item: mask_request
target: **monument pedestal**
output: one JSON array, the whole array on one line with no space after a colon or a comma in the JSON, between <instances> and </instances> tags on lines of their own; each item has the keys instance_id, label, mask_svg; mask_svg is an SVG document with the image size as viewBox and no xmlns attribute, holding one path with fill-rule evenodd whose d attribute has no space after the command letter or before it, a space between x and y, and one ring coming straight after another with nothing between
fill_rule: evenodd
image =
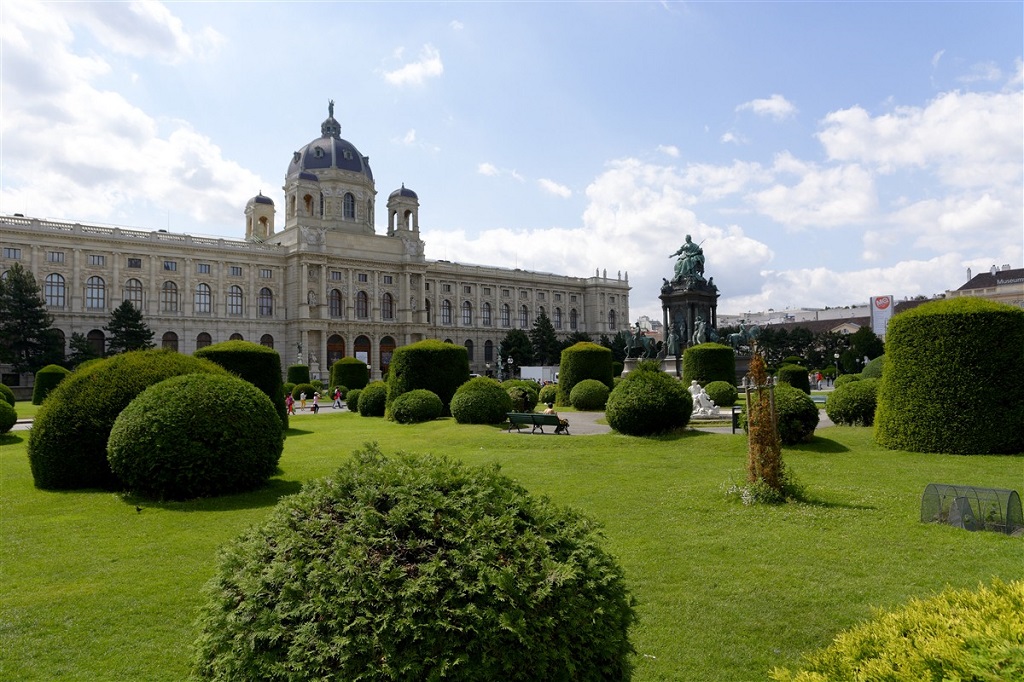
<instances>
[{"instance_id":1,"label":"monument pedestal","mask_svg":"<svg viewBox=\"0 0 1024 682\"><path fill-rule=\"evenodd\" d=\"M681 356L678 360L680 361L678 372L677 370L677 356L667 356L659 360L661 370L670 376L677 377L681 377ZM624 362L624 368L620 376L625 376L631 371L635 369L637 365L642 359L640 358L627 358Z\"/></svg>"}]
</instances>

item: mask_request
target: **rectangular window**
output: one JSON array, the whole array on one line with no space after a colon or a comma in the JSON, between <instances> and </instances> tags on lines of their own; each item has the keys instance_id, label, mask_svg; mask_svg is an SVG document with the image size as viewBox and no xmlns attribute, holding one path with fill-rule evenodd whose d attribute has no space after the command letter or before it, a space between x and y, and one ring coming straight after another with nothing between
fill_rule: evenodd
<instances>
[{"instance_id":1,"label":"rectangular window","mask_svg":"<svg viewBox=\"0 0 1024 682\"><path fill-rule=\"evenodd\" d=\"M491 288L489 287L484 287L483 290L483 295L488 296L492 295L491 294Z\"/></svg>"},{"instance_id":2,"label":"rectangular window","mask_svg":"<svg viewBox=\"0 0 1024 682\"><path fill-rule=\"evenodd\" d=\"M384 275L383 278L383 283L386 284L393 284L393 276L389 275Z\"/></svg>"},{"instance_id":3,"label":"rectangular window","mask_svg":"<svg viewBox=\"0 0 1024 682\"><path fill-rule=\"evenodd\" d=\"M425 284L425 291L429 292L431 290L431 286L429 282L428 282L426 283Z\"/></svg>"},{"instance_id":4,"label":"rectangular window","mask_svg":"<svg viewBox=\"0 0 1024 682\"><path fill-rule=\"evenodd\" d=\"M272 279L272 269L266 268L261 268L259 272L260 274L260 278L265 279Z\"/></svg>"},{"instance_id":5,"label":"rectangular window","mask_svg":"<svg viewBox=\"0 0 1024 682\"><path fill-rule=\"evenodd\" d=\"M545 299L545 293L543 292L538 292L537 297L538 301L544 301Z\"/></svg>"},{"instance_id":6,"label":"rectangular window","mask_svg":"<svg viewBox=\"0 0 1024 682\"><path fill-rule=\"evenodd\" d=\"M469 285L464 285L463 290L464 294L471 294L472 292L472 287Z\"/></svg>"},{"instance_id":7,"label":"rectangular window","mask_svg":"<svg viewBox=\"0 0 1024 682\"><path fill-rule=\"evenodd\" d=\"M64 252L58 251L51 251L47 253L46 261L54 263L65 263L65 256Z\"/></svg>"},{"instance_id":8,"label":"rectangular window","mask_svg":"<svg viewBox=\"0 0 1024 682\"><path fill-rule=\"evenodd\" d=\"M3 247L3 257L7 259L12 259L17 260L21 258L21 248Z\"/></svg>"},{"instance_id":9,"label":"rectangular window","mask_svg":"<svg viewBox=\"0 0 1024 682\"><path fill-rule=\"evenodd\" d=\"M88 257L88 264L91 266L105 266L105 255L100 255L90 254Z\"/></svg>"},{"instance_id":10,"label":"rectangular window","mask_svg":"<svg viewBox=\"0 0 1024 682\"><path fill-rule=\"evenodd\" d=\"M574 302L573 303L577 302L577 296L575 295L571 295L570 298L570 302Z\"/></svg>"},{"instance_id":11,"label":"rectangular window","mask_svg":"<svg viewBox=\"0 0 1024 682\"><path fill-rule=\"evenodd\" d=\"M176 261L163 261L163 269L166 271L176 271L177 267Z\"/></svg>"},{"instance_id":12,"label":"rectangular window","mask_svg":"<svg viewBox=\"0 0 1024 682\"><path fill-rule=\"evenodd\" d=\"M521 290L520 293L520 299L528 299L529 295L528 291L526 290Z\"/></svg>"},{"instance_id":13,"label":"rectangular window","mask_svg":"<svg viewBox=\"0 0 1024 682\"><path fill-rule=\"evenodd\" d=\"M331 271L330 274L330 279L333 281L341 281L342 279L342 272L338 271Z\"/></svg>"},{"instance_id":14,"label":"rectangular window","mask_svg":"<svg viewBox=\"0 0 1024 682\"><path fill-rule=\"evenodd\" d=\"M230 266L230 276L235 277L242 277L242 266Z\"/></svg>"},{"instance_id":15,"label":"rectangular window","mask_svg":"<svg viewBox=\"0 0 1024 682\"><path fill-rule=\"evenodd\" d=\"M562 299L562 295L559 293L555 293L554 295L554 299L556 302L560 302Z\"/></svg>"},{"instance_id":16,"label":"rectangular window","mask_svg":"<svg viewBox=\"0 0 1024 682\"><path fill-rule=\"evenodd\" d=\"M447 293L451 292L451 284L447 283L443 283L442 286L442 293Z\"/></svg>"},{"instance_id":17,"label":"rectangular window","mask_svg":"<svg viewBox=\"0 0 1024 682\"><path fill-rule=\"evenodd\" d=\"M510 290L508 289L503 289L501 294L503 298L509 298L510 296Z\"/></svg>"},{"instance_id":18,"label":"rectangular window","mask_svg":"<svg viewBox=\"0 0 1024 682\"><path fill-rule=\"evenodd\" d=\"M363 283L368 282L368 275L365 273L362 273L358 274L358 282L362 282Z\"/></svg>"},{"instance_id":19,"label":"rectangular window","mask_svg":"<svg viewBox=\"0 0 1024 682\"><path fill-rule=\"evenodd\" d=\"M197 266L197 273L202 274L208 274L211 272L211 268L210 264L206 263L198 263Z\"/></svg>"},{"instance_id":20,"label":"rectangular window","mask_svg":"<svg viewBox=\"0 0 1024 682\"><path fill-rule=\"evenodd\" d=\"M127 258L127 267L133 269L140 269L142 266L142 258Z\"/></svg>"},{"instance_id":21,"label":"rectangular window","mask_svg":"<svg viewBox=\"0 0 1024 682\"><path fill-rule=\"evenodd\" d=\"M615 296L609 296L609 304L614 304L615 302Z\"/></svg>"}]
</instances>

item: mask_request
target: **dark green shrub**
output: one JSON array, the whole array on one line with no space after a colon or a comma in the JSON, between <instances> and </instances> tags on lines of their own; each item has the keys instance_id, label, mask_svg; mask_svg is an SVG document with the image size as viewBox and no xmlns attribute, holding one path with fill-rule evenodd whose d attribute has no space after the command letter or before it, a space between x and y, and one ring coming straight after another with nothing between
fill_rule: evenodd
<instances>
[{"instance_id":1,"label":"dark green shrub","mask_svg":"<svg viewBox=\"0 0 1024 682\"><path fill-rule=\"evenodd\" d=\"M74 371L80 371L86 369L95 365L103 362L106 358L92 358L78 364L74 367Z\"/></svg>"},{"instance_id":2,"label":"dark green shrub","mask_svg":"<svg viewBox=\"0 0 1024 682\"><path fill-rule=\"evenodd\" d=\"M283 385L280 356L276 350L256 343L235 340L218 343L195 350L194 356L210 360L257 387L271 400L284 428L288 428L288 418Z\"/></svg>"},{"instance_id":3,"label":"dark green shrub","mask_svg":"<svg viewBox=\"0 0 1024 682\"><path fill-rule=\"evenodd\" d=\"M843 385L828 394L825 405L826 414L833 423L841 425L862 426L871 426L874 422L875 412L877 404L878 379L864 379Z\"/></svg>"},{"instance_id":4,"label":"dark green shrub","mask_svg":"<svg viewBox=\"0 0 1024 682\"><path fill-rule=\"evenodd\" d=\"M358 412L359 409L358 404L363 389L350 389L346 396L346 406L350 412Z\"/></svg>"},{"instance_id":5,"label":"dark green shrub","mask_svg":"<svg viewBox=\"0 0 1024 682\"><path fill-rule=\"evenodd\" d=\"M576 384L570 394L570 401L573 407L579 410L587 411L604 409L610 393L608 386L598 380L592 379L587 379Z\"/></svg>"},{"instance_id":6,"label":"dark green shrub","mask_svg":"<svg viewBox=\"0 0 1024 682\"><path fill-rule=\"evenodd\" d=\"M5 384L0 383L0 400L6 402L10 405L14 407L16 400L13 390Z\"/></svg>"},{"instance_id":7,"label":"dark green shrub","mask_svg":"<svg viewBox=\"0 0 1024 682\"><path fill-rule=\"evenodd\" d=\"M36 405L40 405L51 391L55 387L66 377L72 373L69 370L59 365L47 365L39 370L35 376L33 389L32 404Z\"/></svg>"},{"instance_id":8,"label":"dark green shrub","mask_svg":"<svg viewBox=\"0 0 1024 682\"><path fill-rule=\"evenodd\" d=\"M302 399L302 395L305 394L305 399L307 402L307 406L309 405L308 401L311 401L316 390L312 383L302 383L296 385L292 390L292 397L296 402L295 409L300 409L300 402Z\"/></svg>"},{"instance_id":9,"label":"dark green shrub","mask_svg":"<svg viewBox=\"0 0 1024 682\"><path fill-rule=\"evenodd\" d=\"M783 445L792 445L811 440L820 419L819 410L808 394L799 389L780 382L775 388L775 406L778 422L779 436Z\"/></svg>"},{"instance_id":10,"label":"dark green shrub","mask_svg":"<svg viewBox=\"0 0 1024 682\"><path fill-rule=\"evenodd\" d=\"M696 380L703 386L715 381L724 381L735 386L736 378L735 352L732 347L718 343L708 342L689 347L684 351L682 361L683 385L689 386L691 381Z\"/></svg>"},{"instance_id":11,"label":"dark green shrub","mask_svg":"<svg viewBox=\"0 0 1024 682\"><path fill-rule=\"evenodd\" d=\"M283 395L286 396L292 394L296 384L289 382L285 382L283 385Z\"/></svg>"},{"instance_id":12,"label":"dark green shrub","mask_svg":"<svg viewBox=\"0 0 1024 682\"><path fill-rule=\"evenodd\" d=\"M810 383L808 369L799 365L790 365L786 364L781 366L777 371L776 376L780 382L784 382L794 388L798 388L810 396Z\"/></svg>"},{"instance_id":13,"label":"dark green shrub","mask_svg":"<svg viewBox=\"0 0 1024 682\"><path fill-rule=\"evenodd\" d=\"M560 406L571 406L571 392L577 383L587 379L595 379L602 382L610 389L614 386L612 366L613 358L611 350L603 346L589 342L580 342L562 351L561 355L556 403Z\"/></svg>"},{"instance_id":14,"label":"dark green shrub","mask_svg":"<svg viewBox=\"0 0 1024 682\"><path fill-rule=\"evenodd\" d=\"M616 378L620 376L624 368L624 363L618 360L614 360L612 365L613 373L613 378Z\"/></svg>"},{"instance_id":15,"label":"dark green shrub","mask_svg":"<svg viewBox=\"0 0 1024 682\"><path fill-rule=\"evenodd\" d=\"M328 390L327 394L333 401L334 394L336 390L340 390L340 396L343 401L348 394L349 388L343 385L339 386L331 386Z\"/></svg>"},{"instance_id":16,"label":"dark green shrub","mask_svg":"<svg viewBox=\"0 0 1024 682\"><path fill-rule=\"evenodd\" d=\"M310 383L310 373L308 365L301 364L299 365L292 365L287 368L287 375L286 379L288 383L299 384L306 383Z\"/></svg>"},{"instance_id":17,"label":"dark green shrub","mask_svg":"<svg viewBox=\"0 0 1024 682\"><path fill-rule=\"evenodd\" d=\"M363 389L358 401L358 408L360 416L369 417L383 417L385 414L388 388L386 383L382 381L374 381L369 384Z\"/></svg>"},{"instance_id":18,"label":"dark green shrub","mask_svg":"<svg viewBox=\"0 0 1024 682\"><path fill-rule=\"evenodd\" d=\"M533 381L517 379L510 379L502 382L501 386L507 391L513 402L513 410L519 412L533 412L539 401L539 389L537 384Z\"/></svg>"},{"instance_id":19,"label":"dark green shrub","mask_svg":"<svg viewBox=\"0 0 1024 682\"><path fill-rule=\"evenodd\" d=\"M546 384L539 389L538 396L538 403L542 404L555 403L557 399L557 384Z\"/></svg>"},{"instance_id":20,"label":"dark green shrub","mask_svg":"<svg viewBox=\"0 0 1024 682\"><path fill-rule=\"evenodd\" d=\"M806 656L802 671L775 668L770 674L771 679L780 682L883 680L914 682L921 680L1024 680L1024 581L1005 582L995 579L990 587L981 585L977 591L948 588L937 596L925 599L911 599L907 605L891 611L877 611L872 619L839 634L830 646Z\"/></svg>"},{"instance_id":21,"label":"dark green shrub","mask_svg":"<svg viewBox=\"0 0 1024 682\"><path fill-rule=\"evenodd\" d=\"M439 456L383 455L373 445L348 460L332 477L306 484L301 492L281 500L266 521L222 549L216 575L206 587L194 650L195 672L200 679L275 680L448 680L452 682L563 680L597 681L630 679L633 650L627 635L635 616L622 572L612 557L603 550L597 525L579 513L533 496L494 465L472 468Z\"/></svg>"},{"instance_id":22,"label":"dark green shrub","mask_svg":"<svg viewBox=\"0 0 1024 682\"><path fill-rule=\"evenodd\" d=\"M693 406L692 397L679 381L662 372L638 368L628 373L610 395L606 407L606 415L609 425L614 429L626 435L643 436L668 432L685 427L689 423Z\"/></svg>"},{"instance_id":23,"label":"dark green shrub","mask_svg":"<svg viewBox=\"0 0 1024 682\"><path fill-rule=\"evenodd\" d=\"M862 378L867 379L872 378L877 379L881 378L884 370L885 359L885 355L881 355L869 361L864 367L860 374Z\"/></svg>"},{"instance_id":24,"label":"dark green shrub","mask_svg":"<svg viewBox=\"0 0 1024 682\"><path fill-rule=\"evenodd\" d=\"M724 381L716 381L708 383L704 388L717 407L726 408L731 407L736 404L738 397L738 392L736 387L731 383Z\"/></svg>"},{"instance_id":25,"label":"dark green shrub","mask_svg":"<svg viewBox=\"0 0 1024 682\"><path fill-rule=\"evenodd\" d=\"M178 375L200 373L228 375L227 371L213 362L163 349L122 353L72 373L53 390L39 409L30 432L28 451L35 486L44 489L119 488L120 483L109 468L106 448L110 430L121 411L146 388L165 379Z\"/></svg>"},{"instance_id":26,"label":"dark green shrub","mask_svg":"<svg viewBox=\"0 0 1024 682\"><path fill-rule=\"evenodd\" d=\"M335 385L342 385L347 386L351 389L363 389L369 382L369 370L365 362L353 357L344 357L332 364L330 371L330 384Z\"/></svg>"},{"instance_id":27,"label":"dark green shrub","mask_svg":"<svg viewBox=\"0 0 1024 682\"><path fill-rule=\"evenodd\" d=\"M5 434L11 430L17 421L17 414L13 405L4 400L0 400L0 434Z\"/></svg>"},{"instance_id":28,"label":"dark green shrub","mask_svg":"<svg viewBox=\"0 0 1024 682\"><path fill-rule=\"evenodd\" d=\"M431 391L424 389L414 389L403 394L391 404L390 417L398 423L407 424L418 423L435 420L442 415L443 407L439 397Z\"/></svg>"},{"instance_id":29,"label":"dark green shrub","mask_svg":"<svg viewBox=\"0 0 1024 682\"><path fill-rule=\"evenodd\" d=\"M845 385L861 380L862 378L860 374L844 374L836 377L833 383L834 388L838 388Z\"/></svg>"},{"instance_id":30,"label":"dark green shrub","mask_svg":"<svg viewBox=\"0 0 1024 682\"><path fill-rule=\"evenodd\" d=\"M464 424L497 424L504 421L508 412L513 411L513 404L508 392L496 380L486 377L475 377L460 386L451 402L451 412L457 423Z\"/></svg>"},{"instance_id":31,"label":"dark green shrub","mask_svg":"<svg viewBox=\"0 0 1024 682\"><path fill-rule=\"evenodd\" d=\"M283 447L282 424L274 406L266 394L248 381L232 376L194 374L170 378L147 388L124 409L114 422L108 442L108 459L113 472L133 494L156 499L180 500L221 495L251 490L265 483L276 470Z\"/></svg>"},{"instance_id":32,"label":"dark green shrub","mask_svg":"<svg viewBox=\"0 0 1024 682\"><path fill-rule=\"evenodd\" d=\"M887 329L885 369L879 386L874 440L883 447L920 452L971 454L1021 453L1024 449L1024 391L1020 380L1024 373L1024 310L974 297L960 297L925 304L893 317Z\"/></svg>"},{"instance_id":33,"label":"dark green shrub","mask_svg":"<svg viewBox=\"0 0 1024 682\"><path fill-rule=\"evenodd\" d=\"M465 347L430 339L397 348L393 353L387 376L388 392L388 414L392 402L405 392L417 389L424 389L434 392L441 400L446 414L450 414L449 405L452 397L458 388L470 378L468 353Z\"/></svg>"},{"instance_id":34,"label":"dark green shrub","mask_svg":"<svg viewBox=\"0 0 1024 682\"><path fill-rule=\"evenodd\" d=\"M803 359L798 356L792 355L783 359L781 365L803 365L804 363Z\"/></svg>"}]
</instances>

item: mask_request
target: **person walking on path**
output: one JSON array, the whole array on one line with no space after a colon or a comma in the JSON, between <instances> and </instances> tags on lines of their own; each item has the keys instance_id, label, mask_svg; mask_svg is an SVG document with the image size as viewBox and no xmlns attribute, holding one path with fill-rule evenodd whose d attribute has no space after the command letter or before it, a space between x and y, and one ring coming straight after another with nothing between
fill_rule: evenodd
<instances>
[{"instance_id":1,"label":"person walking on path","mask_svg":"<svg viewBox=\"0 0 1024 682\"><path fill-rule=\"evenodd\" d=\"M320 396L319 392L314 392L312 400L312 412L316 415L319 411L319 400Z\"/></svg>"},{"instance_id":2,"label":"person walking on path","mask_svg":"<svg viewBox=\"0 0 1024 682\"><path fill-rule=\"evenodd\" d=\"M290 393L286 395L285 403L286 401L287 414L291 415L295 415L294 404L295 401L293 396Z\"/></svg>"},{"instance_id":3,"label":"person walking on path","mask_svg":"<svg viewBox=\"0 0 1024 682\"><path fill-rule=\"evenodd\" d=\"M307 393L304 392L300 393L300 410L304 411L306 408L306 394Z\"/></svg>"},{"instance_id":4,"label":"person walking on path","mask_svg":"<svg viewBox=\"0 0 1024 682\"><path fill-rule=\"evenodd\" d=\"M342 409L341 398L341 393L340 388L336 387L334 393L333 397L334 399L333 408L338 409Z\"/></svg>"}]
</instances>

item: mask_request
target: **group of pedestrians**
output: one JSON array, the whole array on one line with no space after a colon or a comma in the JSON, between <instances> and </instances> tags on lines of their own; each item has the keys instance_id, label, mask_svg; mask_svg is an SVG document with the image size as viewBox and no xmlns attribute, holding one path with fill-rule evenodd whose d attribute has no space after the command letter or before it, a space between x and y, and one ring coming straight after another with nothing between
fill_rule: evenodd
<instances>
[{"instance_id":1,"label":"group of pedestrians","mask_svg":"<svg viewBox=\"0 0 1024 682\"><path fill-rule=\"evenodd\" d=\"M289 392L286 396L285 401L288 415L292 415L296 414L296 410L295 406L296 400ZM314 391L312 396L311 413L318 414L320 407L319 403L321 395L319 391ZM333 408L338 409L342 409L342 395L339 388L336 387L332 395L334 401ZM299 411L305 411L306 407L307 393L301 392L299 396Z\"/></svg>"}]
</instances>

